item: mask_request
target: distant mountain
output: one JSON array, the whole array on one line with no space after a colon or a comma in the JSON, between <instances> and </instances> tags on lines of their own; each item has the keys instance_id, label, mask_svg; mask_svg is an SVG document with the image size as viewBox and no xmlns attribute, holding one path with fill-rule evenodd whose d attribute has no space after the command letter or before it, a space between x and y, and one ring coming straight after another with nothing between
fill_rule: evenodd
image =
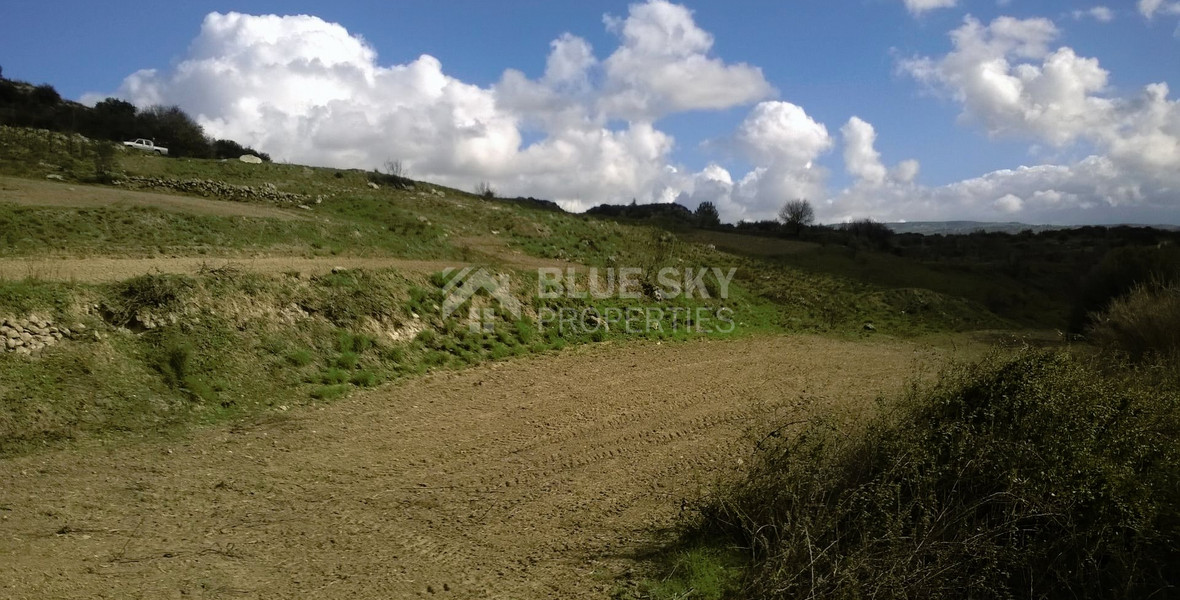
<instances>
[{"instance_id":1,"label":"distant mountain","mask_svg":"<svg viewBox=\"0 0 1180 600\"><path fill-rule=\"evenodd\" d=\"M1079 225L1066 226L1062 225L1029 224L1017 222L948 221L929 221L925 222L898 222L884 223L896 233L916 233L926 235L949 235L968 234L981 231L991 233L997 232L1014 234L1026 231L1038 232L1065 229L1074 229L1085 226ZM1099 226L1104 227L1148 227L1168 231L1180 231L1180 226L1161 224L1113 224Z\"/></svg>"},{"instance_id":2,"label":"distant mountain","mask_svg":"<svg viewBox=\"0 0 1180 600\"><path fill-rule=\"evenodd\" d=\"M915 233L927 235L942 234L967 234L980 231L987 232L1018 233L1028 230L1035 232L1068 228L1067 226L1047 225L1034 225L1017 222L948 221L947 221L931 221L927 222L894 222L885 224L896 233Z\"/></svg>"}]
</instances>

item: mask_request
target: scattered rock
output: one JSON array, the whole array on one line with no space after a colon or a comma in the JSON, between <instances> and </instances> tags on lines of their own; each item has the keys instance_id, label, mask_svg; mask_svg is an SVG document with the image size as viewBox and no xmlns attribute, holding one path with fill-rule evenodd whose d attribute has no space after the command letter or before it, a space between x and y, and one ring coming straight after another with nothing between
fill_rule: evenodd
<instances>
[{"instance_id":1,"label":"scattered rock","mask_svg":"<svg viewBox=\"0 0 1180 600\"><path fill-rule=\"evenodd\" d=\"M260 164L263 162L261 158L257 156L249 154L246 154L239 157L239 160L244 163L253 164Z\"/></svg>"},{"instance_id":2,"label":"scattered rock","mask_svg":"<svg viewBox=\"0 0 1180 600\"><path fill-rule=\"evenodd\" d=\"M46 179L57 181L65 181L65 178L63 176L56 174L50 174L46 176Z\"/></svg>"},{"instance_id":3,"label":"scattered rock","mask_svg":"<svg viewBox=\"0 0 1180 600\"><path fill-rule=\"evenodd\" d=\"M43 350L69 337L71 330L67 328L60 328L54 325L51 320L34 315L24 318L5 318L0 321L0 352L10 352L22 355L40 354Z\"/></svg>"},{"instance_id":4,"label":"scattered rock","mask_svg":"<svg viewBox=\"0 0 1180 600\"><path fill-rule=\"evenodd\" d=\"M256 201L292 204L306 204L311 198L306 195L279 191L273 183L267 183L256 187L234 185L211 179L194 179L182 180L153 177L132 176L115 182L114 184L132 189L159 189L235 201Z\"/></svg>"},{"instance_id":5,"label":"scattered rock","mask_svg":"<svg viewBox=\"0 0 1180 600\"><path fill-rule=\"evenodd\" d=\"M378 191L381 187L377 184L373 182L368 182L368 186L373 189Z\"/></svg>"}]
</instances>

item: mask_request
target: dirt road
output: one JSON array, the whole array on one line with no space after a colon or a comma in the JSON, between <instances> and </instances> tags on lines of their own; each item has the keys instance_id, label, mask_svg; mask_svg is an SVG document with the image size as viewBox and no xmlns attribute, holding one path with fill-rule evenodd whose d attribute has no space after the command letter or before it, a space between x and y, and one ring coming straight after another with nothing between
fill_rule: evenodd
<instances>
[{"instance_id":1,"label":"dirt road","mask_svg":"<svg viewBox=\"0 0 1180 600\"><path fill-rule=\"evenodd\" d=\"M311 217L294 208L284 209L269 205L227 201L168 194L127 190L109 187L30 180L8 177L0 177L0 201L25 206L76 208L91 208L111 206L148 207L171 211L213 216L291 219L305 220Z\"/></svg>"},{"instance_id":2,"label":"dirt road","mask_svg":"<svg viewBox=\"0 0 1180 600\"><path fill-rule=\"evenodd\" d=\"M176 440L82 448L0 461L0 598L144 598L239 597L262 598L600 598L608 596L618 574L636 565L635 554L650 546L675 519L682 499L696 497L720 474L750 456L743 432L820 407L857 411L879 393L896 391L918 366L934 364L951 351L898 342L845 342L809 337L775 337L739 341L602 346L494 364L402 382L326 406L297 407L256 423L210 427Z\"/></svg>"},{"instance_id":3,"label":"dirt road","mask_svg":"<svg viewBox=\"0 0 1180 600\"><path fill-rule=\"evenodd\" d=\"M292 272L311 274L324 274L337 267L352 269L394 269L416 273L433 273L447 268L466 266L463 261L441 261L369 257L325 257L310 258L294 256L266 256L254 258L193 257L118 258L110 257L75 258L0 258L0 279L19 279L31 277L43 280L94 283L125 280L139 275L159 273L194 275L204 269L212 269L230 266L254 273L273 274Z\"/></svg>"}]
</instances>

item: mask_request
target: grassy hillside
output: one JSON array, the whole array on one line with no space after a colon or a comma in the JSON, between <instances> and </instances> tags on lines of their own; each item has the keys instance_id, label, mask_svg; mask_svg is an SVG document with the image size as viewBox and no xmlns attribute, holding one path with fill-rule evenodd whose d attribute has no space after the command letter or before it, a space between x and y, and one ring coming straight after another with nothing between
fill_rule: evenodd
<instances>
[{"instance_id":1,"label":"grassy hillside","mask_svg":"<svg viewBox=\"0 0 1180 600\"><path fill-rule=\"evenodd\" d=\"M788 266L776 253L758 252L758 239L729 239L730 246L652 226L564 213L537 201L484 199L465 192L379 173L267 163L166 158L103 148L102 144L45 132L0 128L0 174L23 179L0 179L0 261L23 275L0 281L0 319L39 318L60 325L85 326L32 357L15 352L0 352L0 454L20 453L60 440L175 431L188 425L336 398L354 389L430 370L561 349L570 344L802 331L842 336L910 335L1008 326L977 302L923 288L916 282L875 281L862 275ZM471 331L465 321L442 314L444 278L438 265L479 266L511 277L512 293L526 308L520 319L499 315L492 331ZM641 298L538 298L538 266L574 268L578 287L584 290L593 267L602 278L610 268L642 268L646 286ZM658 298L651 290L656 272L663 268L736 270L728 298L720 299L717 281L706 277L711 298ZM60 264L116 258L124 270L143 265L137 277L61 279L52 268L31 267L48 257ZM612 326L602 316L630 309L643 316L641 327ZM577 328L546 327L544 314L561 310L578 317ZM259 270L253 259L294 257L290 270ZM210 261L199 268L175 270L173 259L190 257ZM700 326L724 313L733 323L725 332ZM370 261L364 269L338 269L336 263L362 257ZM482 293L455 312L492 305ZM661 309L655 318L638 311ZM250 215L231 209L252 206Z\"/></svg>"}]
</instances>

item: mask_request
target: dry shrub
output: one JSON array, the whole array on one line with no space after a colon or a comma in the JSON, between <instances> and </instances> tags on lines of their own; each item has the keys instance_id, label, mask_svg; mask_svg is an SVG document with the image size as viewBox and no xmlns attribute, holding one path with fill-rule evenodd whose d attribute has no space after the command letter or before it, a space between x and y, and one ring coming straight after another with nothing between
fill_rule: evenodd
<instances>
[{"instance_id":1,"label":"dry shrub","mask_svg":"<svg viewBox=\"0 0 1180 600\"><path fill-rule=\"evenodd\" d=\"M1091 331L1091 337L1105 348L1125 353L1138 360L1153 356L1176 358L1180 355L1180 286L1156 287L1140 286L1128 294L1113 301L1106 311L1096 316Z\"/></svg>"},{"instance_id":2,"label":"dry shrub","mask_svg":"<svg viewBox=\"0 0 1180 600\"><path fill-rule=\"evenodd\" d=\"M1180 472L1180 394L1172 384L1145 384L1137 373L1104 374L1092 364L1063 354L1028 352L1009 359L995 358L948 372L932 390L916 391L891 413L877 419L855 436L818 422L765 448L745 480L719 493L704 511L704 531L732 539L753 557L745 592L755 598L1024 598L1097 598L1166 597L1180 582Z\"/></svg>"}]
</instances>

